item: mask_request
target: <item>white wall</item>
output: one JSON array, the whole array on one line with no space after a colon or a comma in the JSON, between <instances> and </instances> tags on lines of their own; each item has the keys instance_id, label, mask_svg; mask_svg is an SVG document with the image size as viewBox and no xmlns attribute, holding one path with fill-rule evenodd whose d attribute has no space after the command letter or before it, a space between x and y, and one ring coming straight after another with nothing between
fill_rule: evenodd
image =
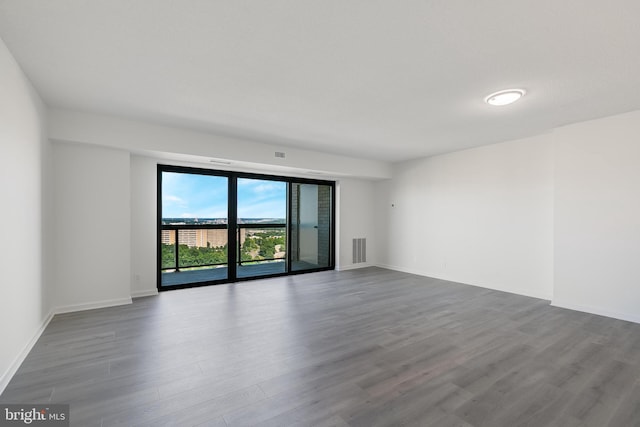
<instances>
[{"instance_id":1,"label":"white wall","mask_svg":"<svg viewBox=\"0 0 640 427\"><path fill-rule=\"evenodd\" d=\"M397 164L392 181L377 184L378 201L376 207L379 234L377 246L379 264L391 268L443 279L547 299L551 299L553 291L553 178L552 139L549 134L537 137L493 145Z\"/></svg>"},{"instance_id":2,"label":"white wall","mask_svg":"<svg viewBox=\"0 0 640 427\"><path fill-rule=\"evenodd\" d=\"M189 162L198 157L206 162L210 158L232 160L240 165L233 165L233 169L271 166L276 168L274 174L280 175L289 170L298 176L300 171L320 171L332 176L345 176L381 179L391 177L391 165L386 162L355 158L262 143L172 127L159 125L109 116L60 110L55 109L50 111L50 138L54 140L92 144L126 150L140 154L180 161ZM285 159L275 157L275 151L285 152Z\"/></svg>"},{"instance_id":3,"label":"white wall","mask_svg":"<svg viewBox=\"0 0 640 427\"><path fill-rule=\"evenodd\" d=\"M640 322L640 157L640 110L612 117L589 121L555 129L547 135L488 146L396 165L393 179L376 183L376 211L378 263L383 266L424 275L549 299L554 305L632 321Z\"/></svg>"},{"instance_id":4,"label":"white wall","mask_svg":"<svg viewBox=\"0 0 640 427\"><path fill-rule=\"evenodd\" d=\"M640 322L640 111L565 127L556 131L555 172L555 286L554 305Z\"/></svg>"},{"instance_id":5,"label":"white wall","mask_svg":"<svg viewBox=\"0 0 640 427\"><path fill-rule=\"evenodd\" d=\"M47 290L51 277L50 264L47 260L51 235L47 213L50 207L48 193L50 182L50 147L47 138L45 106L3 43L0 39L0 158L2 162L0 169L0 223L2 227L2 243L0 247L0 269L2 276L0 283L0 394L37 338L49 318L51 307L50 296Z\"/></svg>"},{"instance_id":6,"label":"white wall","mask_svg":"<svg viewBox=\"0 0 640 427\"><path fill-rule=\"evenodd\" d=\"M54 143L55 206L54 212L55 224L55 261L56 305L59 311L70 311L125 303L130 302L131 256L130 153L123 151L86 145Z\"/></svg>"},{"instance_id":7,"label":"white wall","mask_svg":"<svg viewBox=\"0 0 640 427\"><path fill-rule=\"evenodd\" d=\"M132 297L157 294L157 251L156 247L157 237L157 160L141 156L131 156L131 235Z\"/></svg>"},{"instance_id":8,"label":"white wall","mask_svg":"<svg viewBox=\"0 0 640 427\"><path fill-rule=\"evenodd\" d=\"M377 196L375 190L375 182L366 180L350 179L343 179L338 182L337 191L337 223L336 238L338 242L336 257L337 269L342 270L363 267L376 264L375 254L377 230L376 229L375 214L372 209ZM367 263L353 264L352 242L354 238L367 238Z\"/></svg>"}]
</instances>

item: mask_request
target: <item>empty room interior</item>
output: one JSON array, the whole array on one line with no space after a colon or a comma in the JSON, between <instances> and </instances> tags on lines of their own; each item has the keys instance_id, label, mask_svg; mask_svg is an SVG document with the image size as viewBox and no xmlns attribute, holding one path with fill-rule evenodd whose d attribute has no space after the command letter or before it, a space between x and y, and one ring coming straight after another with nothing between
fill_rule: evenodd
<instances>
[{"instance_id":1,"label":"empty room interior","mask_svg":"<svg viewBox=\"0 0 640 427\"><path fill-rule=\"evenodd\" d=\"M71 426L154 425L197 426L636 426L640 424L640 37L639 1L318 1L152 1L0 0L0 224L0 421L18 425L32 412L59 410Z\"/></svg>"}]
</instances>

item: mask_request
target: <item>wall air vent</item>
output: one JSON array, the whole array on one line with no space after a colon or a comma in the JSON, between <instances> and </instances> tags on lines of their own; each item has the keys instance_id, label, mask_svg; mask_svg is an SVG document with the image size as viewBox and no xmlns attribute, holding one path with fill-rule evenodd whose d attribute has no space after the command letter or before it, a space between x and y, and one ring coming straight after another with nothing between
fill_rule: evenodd
<instances>
[{"instance_id":1,"label":"wall air vent","mask_svg":"<svg viewBox=\"0 0 640 427\"><path fill-rule=\"evenodd\" d=\"M366 238L353 238L353 264L362 263L366 263Z\"/></svg>"}]
</instances>

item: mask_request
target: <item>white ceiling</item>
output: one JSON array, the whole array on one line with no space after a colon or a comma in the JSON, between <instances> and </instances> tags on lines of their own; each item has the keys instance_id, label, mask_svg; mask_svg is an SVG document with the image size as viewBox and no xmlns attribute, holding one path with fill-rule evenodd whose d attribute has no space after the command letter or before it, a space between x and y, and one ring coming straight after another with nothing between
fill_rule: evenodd
<instances>
[{"instance_id":1,"label":"white ceiling","mask_svg":"<svg viewBox=\"0 0 640 427\"><path fill-rule=\"evenodd\" d=\"M538 134L560 125L640 109L640 0L235 0L231 1L181 0L0 0L0 35L48 106L110 114L307 149L374 159L398 161ZM482 103L485 94L509 87L524 87L529 95L510 107L491 107Z\"/></svg>"}]
</instances>

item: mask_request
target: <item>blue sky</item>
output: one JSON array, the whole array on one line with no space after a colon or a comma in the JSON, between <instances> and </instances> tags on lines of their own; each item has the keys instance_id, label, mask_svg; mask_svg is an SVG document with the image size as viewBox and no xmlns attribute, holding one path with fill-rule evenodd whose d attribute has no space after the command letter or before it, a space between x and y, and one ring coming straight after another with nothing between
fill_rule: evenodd
<instances>
[{"instance_id":1,"label":"blue sky","mask_svg":"<svg viewBox=\"0 0 640 427\"><path fill-rule=\"evenodd\" d=\"M163 206L162 210L164 218L227 218L227 177L167 172L163 172L162 189ZM286 182L238 178L238 218L286 218Z\"/></svg>"}]
</instances>

